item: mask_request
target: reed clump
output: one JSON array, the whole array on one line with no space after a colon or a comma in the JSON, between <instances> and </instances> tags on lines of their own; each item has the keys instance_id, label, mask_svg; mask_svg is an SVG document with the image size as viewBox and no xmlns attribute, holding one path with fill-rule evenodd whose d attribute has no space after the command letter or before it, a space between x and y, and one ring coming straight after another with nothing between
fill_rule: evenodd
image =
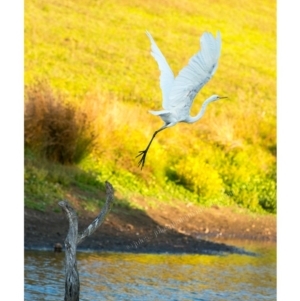
<instances>
[{"instance_id":1,"label":"reed clump","mask_svg":"<svg viewBox=\"0 0 300 301\"><path fill-rule=\"evenodd\" d=\"M30 149L49 160L63 164L69 164L78 163L88 155L94 146L96 141L97 136L95 124L95 115L91 110L73 103L65 101L60 94L55 94L50 87L45 81L38 81L25 89L25 147Z\"/></svg>"}]
</instances>

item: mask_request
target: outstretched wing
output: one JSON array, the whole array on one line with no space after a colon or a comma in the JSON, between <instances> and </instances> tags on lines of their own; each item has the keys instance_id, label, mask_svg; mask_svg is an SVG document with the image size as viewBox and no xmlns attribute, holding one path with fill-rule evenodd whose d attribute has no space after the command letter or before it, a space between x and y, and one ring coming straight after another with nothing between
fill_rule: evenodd
<instances>
[{"instance_id":1,"label":"outstretched wing","mask_svg":"<svg viewBox=\"0 0 300 301\"><path fill-rule=\"evenodd\" d=\"M181 104L185 106L191 106L194 99L196 95L199 91L211 78L215 72L217 68L220 55L221 47L221 39L220 32L217 32L216 38L211 34L206 32L200 37L201 50L195 55L190 59L188 65L181 70L175 80L169 95L169 99L170 107L175 107ZM188 103L181 103L185 100Z\"/></svg>"},{"instance_id":2,"label":"outstretched wing","mask_svg":"<svg viewBox=\"0 0 300 301\"><path fill-rule=\"evenodd\" d=\"M174 75L167 62L164 56L156 44L150 33L147 31L146 33L149 38L151 42L151 53L154 58L158 64L159 68L161 72L160 79L160 85L162 92L163 99L163 103L162 105L164 109L167 109L167 103L174 80Z\"/></svg>"}]
</instances>

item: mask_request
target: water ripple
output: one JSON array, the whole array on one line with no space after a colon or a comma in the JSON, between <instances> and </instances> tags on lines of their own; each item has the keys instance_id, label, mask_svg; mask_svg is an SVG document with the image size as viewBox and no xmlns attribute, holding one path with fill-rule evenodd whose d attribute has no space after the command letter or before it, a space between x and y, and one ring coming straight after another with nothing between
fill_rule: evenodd
<instances>
[{"instance_id":1,"label":"water ripple","mask_svg":"<svg viewBox=\"0 0 300 301\"><path fill-rule=\"evenodd\" d=\"M132 301L139 300L173 300L188 301L193 300L197 301L220 300L276 300L276 247L262 251L261 256L252 257L238 254L225 256L207 255L165 255L143 254L97 253L77 253L79 274L81 283L81 294L80 300L128 300ZM64 254L36 251L25 251L25 300L62 300L64 293Z\"/></svg>"}]
</instances>

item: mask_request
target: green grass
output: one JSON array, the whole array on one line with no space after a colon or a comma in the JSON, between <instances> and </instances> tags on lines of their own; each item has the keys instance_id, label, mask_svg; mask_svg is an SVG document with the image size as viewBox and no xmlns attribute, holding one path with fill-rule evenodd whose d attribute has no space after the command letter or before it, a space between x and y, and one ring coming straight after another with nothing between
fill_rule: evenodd
<instances>
[{"instance_id":1,"label":"green grass","mask_svg":"<svg viewBox=\"0 0 300 301\"><path fill-rule=\"evenodd\" d=\"M123 0L115 1L68 0L63 2L56 0L43 1L27 0L25 4L25 83L29 90L39 80L47 80L54 94L59 95L67 103L75 104L78 109L84 103L91 114L97 114L97 142L93 149L78 163L76 168L92 174L99 184L108 179L128 202L137 194L151 201L158 199L169 201L176 199L193 202L208 206L214 204L230 205L236 204L254 211L276 212L276 3L271 1L215 1L136 1ZM145 34L146 29L151 32L175 74L188 62L189 58L199 50L199 37L205 30L215 34L219 30L222 36L222 51L218 69L211 81L204 87L194 101L192 115L196 114L205 98L213 94L228 96L230 100L222 100L209 106L205 115L198 123L191 125L179 124L158 134L149 151L145 167L142 171L137 167L136 152L145 148L153 132L161 126L161 120L149 114L147 109L161 109L161 92L159 86L159 70L150 53L149 41ZM81 181L72 182L67 175L64 180L50 176L47 168L33 163L39 157L35 155L30 164L25 161L25 205L43 207L38 200L53 202L69 193L71 185L81 185L79 189L87 189ZM44 180L36 182L32 175ZM60 185L60 181L68 182Z\"/></svg>"},{"instance_id":2,"label":"green grass","mask_svg":"<svg viewBox=\"0 0 300 301\"><path fill-rule=\"evenodd\" d=\"M94 212L104 205L105 199L105 192L104 181L100 181L99 177L95 172L85 171L75 166L68 166L55 163L39 157L26 148L25 155L25 206L37 210L44 211L50 208L54 211L61 211L57 204L59 200L67 198L71 202L75 203L79 210L90 211ZM138 205L121 198L117 191L116 195L117 197L114 203L114 207L119 208L137 208Z\"/></svg>"}]
</instances>

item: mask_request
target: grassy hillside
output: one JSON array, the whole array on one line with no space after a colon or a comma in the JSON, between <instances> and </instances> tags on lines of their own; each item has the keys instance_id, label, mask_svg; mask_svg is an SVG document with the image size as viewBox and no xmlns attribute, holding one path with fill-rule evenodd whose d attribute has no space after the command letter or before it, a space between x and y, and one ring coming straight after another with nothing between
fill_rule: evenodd
<instances>
[{"instance_id":1,"label":"grassy hillside","mask_svg":"<svg viewBox=\"0 0 300 301\"><path fill-rule=\"evenodd\" d=\"M41 131L41 125L46 123L49 131L49 116L58 116L58 120L74 120L75 123L60 123L57 127L55 136L63 132L63 138L74 129L74 125L85 116L86 129L76 131L79 139L68 140L69 150L63 150L69 156L72 147L72 158L67 163L77 169L76 174L93 175L78 177L91 189L107 179L116 187L121 197L130 201L135 197L144 197L150 200L161 199L167 201L178 199L206 205L216 204L223 205L237 204L255 211L276 212L276 7L273 1L217 1L143 1L121 0L117 1L65 0L26 0L25 5L25 68L26 102L25 134L26 144L25 181L25 204L29 206L68 195L72 186L83 184L67 172L67 167L44 161L41 157L58 160L49 153L53 152L53 143L45 142L45 129ZM196 124L179 124L158 134L149 151L145 167L142 171L137 167L136 153L145 148L153 132L162 125L162 120L149 114L148 109L161 109L161 93L159 85L159 70L150 53L150 43L145 34L146 29L150 31L176 75L199 48L199 37L205 30L215 34L219 30L222 36L222 50L218 70L212 79L196 97L192 110L193 115L197 113L204 99L213 94L228 96L229 100L221 100L209 106L203 118ZM48 108L52 98L65 105ZM88 139L89 147L82 151L82 147ZM36 110L44 106L44 110Z\"/></svg>"}]
</instances>

